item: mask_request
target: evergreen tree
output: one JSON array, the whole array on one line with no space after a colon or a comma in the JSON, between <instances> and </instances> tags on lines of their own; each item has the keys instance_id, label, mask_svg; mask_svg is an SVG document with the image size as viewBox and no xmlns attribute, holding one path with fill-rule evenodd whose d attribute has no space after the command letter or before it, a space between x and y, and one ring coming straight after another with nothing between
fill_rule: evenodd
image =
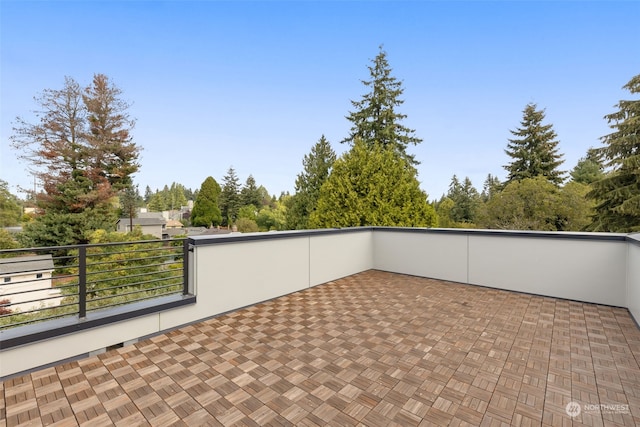
<instances>
[{"instance_id":1,"label":"evergreen tree","mask_svg":"<svg viewBox=\"0 0 640 427\"><path fill-rule=\"evenodd\" d=\"M147 185L145 189L144 199L144 203L147 204L148 204L150 200L154 193L152 192L151 188Z\"/></svg>"},{"instance_id":2,"label":"evergreen tree","mask_svg":"<svg viewBox=\"0 0 640 427\"><path fill-rule=\"evenodd\" d=\"M471 180L466 176L462 185L454 174L452 180L447 197L452 200L454 204L450 213L452 220L457 223L474 223L476 214L480 201L480 196L477 191L473 186Z\"/></svg>"},{"instance_id":3,"label":"evergreen tree","mask_svg":"<svg viewBox=\"0 0 640 427\"><path fill-rule=\"evenodd\" d=\"M240 187L239 180L233 167L230 167L223 179L223 184L221 193L219 199L219 205L222 215L222 223L229 226L233 224L237 218L239 209L241 207L240 192Z\"/></svg>"},{"instance_id":4,"label":"evergreen tree","mask_svg":"<svg viewBox=\"0 0 640 427\"><path fill-rule=\"evenodd\" d=\"M122 90L113 85L105 75L96 73L90 86L85 89L83 99L87 112L88 129L85 133L88 146L90 150L88 174L91 179L98 182L102 179L106 179L115 192L131 185L131 177L139 168L138 160L140 149L132 141L131 132L136 122L130 118L127 112L130 105L121 98Z\"/></svg>"},{"instance_id":5,"label":"evergreen tree","mask_svg":"<svg viewBox=\"0 0 640 427\"><path fill-rule=\"evenodd\" d=\"M303 171L297 176L295 186L295 195L290 198L287 204L286 217L287 227L291 229L305 229L309 228L309 217L316 207L322 185L327 180L332 166L336 159L336 155L327 139L322 135L319 141L311 148L311 152L303 157Z\"/></svg>"},{"instance_id":6,"label":"evergreen tree","mask_svg":"<svg viewBox=\"0 0 640 427\"><path fill-rule=\"evenodd\" d=\"M440 200L436 202L434 207L436 211L437 217L438 227L443 228L456 228L457 225L453 219L451 212L455 204L451 199L443 195Z\"/></svg>"},{"instance_id":7,"label":"evergreen tree","mask_svg":"<svg viewBox=\"0 0 640 427\"><path fill-rule=\"evenodd\" d=\"M139 194L138 187L137 185L129 185L121 191L119 199L122 213L121 216L129 219L129 230L133 230L133 220L136 216L136 209L139 205L142 198Z\"/></svg>"},{"instance_id":8,"label":"evergreen tree","mask_svg":"<svg viewBox=\"0 0 640 427\"><path fill-rule=\"evenodd\" d=\"M369 226L389 226L428 227L436 225L436 215L432 206L427 203L427 195L420 189L415 168L407 163L396 151L388 149L377 143L370 147L364 142L356 139L353 147L334 163L330 176L322 186L316 209L310 216L310 226L319 228Z\"/></svg>"},{"instance_id":9,"label":"evergreen tree","mask_svg":"<svg viewBox=\"0 0 640 427\"><path fill-rule=\"evenodd\" d=\"M606 166L611 170L602 179L592 183L593 190L588 194L596 201L595 214L590 229L595 231L628 232L640 231L640 99L634 100L621 100L617 105L618 111L605 116L613 132L601 138L605 146L599 149L598 153L606 162ZM640 74L632 78L623 88L628 90L632 94L640 94Z\"/></svg>"},{"instance_id":10,"label":"evergreen tree","mask_svg":"<svg viewBox=\"0 0 640 427\"><path fill-rule=\"evenodd\" d=\"M135 122L127 114L128 104L120 99L121 91L110 83L105 75L96 74L90 87L84 90L70 77L66 77L64 87L60 90L47 89L39 96L35 98L41 110L35 112L36 124L17 118L11 138L13 146L22 153L18 156L27 162L42 185L43 191L34 195L39 212L33 222L24 228L24 237L33 246L65 245L86 242L88 233L96 229L112 229L118 214L114 201L120 190L131 184L131 177L139 168L138 159L140 148L133 143L130 134Z\"/></svg>"},{"instance_id":11,"label":"evergreen tree","mask_svg":"<svg viewBox=\"0 0 640 427\"><path fill-rule=\"evenodd\" d=\"M523 111L523 118L521 122L521 127L514 131L509 131L517 138L509 140L505 153L514 160L504 167L508 171L507 184L514 181L541 176L557 186L563 183L565 172L557 169L563 163L562 154L558 153L558 145L557 136L551 125L543 125L545 114L544 110L536 110L536 104L528 104Z\"/></svg>"},{"instance_id":12,"label":"evergreen tree","mask_svg":"<svg viewBox=\"0 0 640 427\"><path fill-rule=\"evenodd\" d=\"M182 207L187 205L186 189L183 185L175 182L174 181L168 191L169 195L168 200L168 209L173 210L178 210Z\"/></svg>"},{"instance_id":13,"label":"evergreen tree","mask_svg":"<svg viewBox=\"0 0 640 427\"><path fill-rule=\"evenodd\" d=\"M203 226L208 228L212 226L220 225L222 221L222 215L218 204L221 191L220 187L213 177L207 177L202 184L195 201L191 214L191 222L193 226Z\"/></svg>"},{"instance_id":14,"label":"evergreen tree","mask_svg":"<svg viewBox=\"0 0 640 427\"><path fill-rule=\"evenodd\" d=\"M409 155L406 151L408 144L416 145L423 141L414 135L415 131L404 126L400 123L407 116L397 112L396 108L405 102L399 98L403 93L402 83L390 74L392 70L389 65L386 52L380 47L379 53L368 67L371 79L362 83L372 91L364 95L360 101L351 101L354 109L346 118L353 124L349 136L341 142L355 143L356 138L362 140L366 145L371 146L378 143L385 147L390 147L404 159L413 165L418 164L413 155Z\"/></svg>"},{"instance_id":15,"label":"evergreen tree","mask_svg":"<svg viewBox=\"0 0 640 427\"><path fill-rule=\"evenodd\" d=\"M147 205L148 210L152 212L161 212L167 210L166 205L167 207L166 193L163 191L159 191L155 190L157 191L151 196L149 201Z\"/></svg>"},{"instance_id":16,"label":"evergreen tree","mask_svg":"<svg viewBox=\"0 0 640 427\"><path fill-rule=\"evenodd\" d=\"M570 174L572 181L588 185L604 177L604 167L595 149L591 148L587 152L586 156L580 159Z\"/></svg>"},{"instance_id":17,"label":"evergreen tree","mask_svg":"<svg viewBox=\"0 0 640 427\"><path fill-rule=\"evenodd\" d=\"M490 199L502 189L502 184L499 179L491 174L488 175L484 182L483 186L483 190L481 194L481 198L483 202L487 202Z\"/></svg>"},{"instance_id":18,"label":"evergreen tree","mask_svg":"<svg viewBox=\"0 0 640 427\"><path fill-rule=\"evenodd\" d=\"M260 208L262 205L262 195L257 186L254 177L250 174L240 192L240 201L242 206L252 205L257 208Z\"/></svg>"}]
</instances>

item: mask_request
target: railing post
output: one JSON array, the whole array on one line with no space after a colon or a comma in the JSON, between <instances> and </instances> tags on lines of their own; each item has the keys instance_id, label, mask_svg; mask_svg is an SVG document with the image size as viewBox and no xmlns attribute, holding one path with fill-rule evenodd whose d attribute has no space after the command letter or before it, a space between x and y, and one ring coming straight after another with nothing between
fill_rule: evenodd
<instances>
[{"instance_id":1,"label":"railing post","mask_svg":"<svg viewBox=\"0 0 640 427\"><path fill-rule=\"evenodd\" d=\"M184 239L183 242L183 295L189 294L189 255L190 257L189 250L189 243L188 239Z\"/></svg>"},{"instance_id":2,"label":"railing post","mask_svg":"<svg viewBox=\"0 0 640 427\"><path fill-rule=\"evenodd\" d=\"M78 270L79 292L79 318L84 319L86 316L87 292L87 285L86 256L86 246L82 245L79 248Z\"/></svg>"}]
</instances>

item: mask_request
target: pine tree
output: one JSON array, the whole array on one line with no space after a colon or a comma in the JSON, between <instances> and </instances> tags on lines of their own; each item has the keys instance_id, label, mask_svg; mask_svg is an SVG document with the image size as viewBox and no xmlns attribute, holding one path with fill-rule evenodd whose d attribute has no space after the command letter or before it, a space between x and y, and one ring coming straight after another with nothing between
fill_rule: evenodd
<instances>
[{"instance_id":1,"label":"pine tree","mask_svg":"<svg viewBox=\"0 0 640 427\"><path fill-rule=\"evenodd\" d=\"M341 142L354 143L356 139L360 139L369 147L377 143L392 149L412 165L418 164L413 155L408 154L406 150L409 144L418 145L422 140L414 136L415 130L402 126L401 122L407 116L399 113L394 109L404 103L400 98L404 91L401 82L391 75L392 70L389 65L386 52L380 46L380 52L368 67L370 74L371 80L361 82L372 91L365 94L360 101L350 101L355 109L346 117L353 125L350 131L350 135Z\"/></svg>"},{"instance_id":2,"label":"pine tree","mask_svg":"<svg viewBox=\"0 0 640 427\"><path fill-rule=\"evenodd\" d=\"M467 176L461 185L455 174L452 179L447 197L453 201L454 205L451 209L450 215L452 220L458 223L474 223L476 212L480 203L480 196L469 178Z\"/></svg>"},{"instance_id":3,"label":"pine tree","mask_svg":"<svg viewBox=\"0 0 640 427\"><path fill-rule=\"evenodd\" d=\"M212 226L220 225L222 221L222 217L220 209L218 205L221 189L219 185L213 177L207 177L202 184L195 201L191 215L191 222L193 226L203 226L208 228Z\"/></svg>"},{"instance_id":4,"label":"pine tree","mask_svg":"<svg viewBox=\"0 0 640 427\"><path fill-rule=\"evenodd\" d=\"M580 158L574 169L570 172L571 180L575 182L588 185L604 177L604 167L598 155L597 150L590 148L585 157Z\"/></svg>"},{"instance_id":5,"label":"pine tree","mask_svg":"<svg viewBox=\"0 0 640 427\"><path fill-rule=\"evenodd\" d=\"M223 184L221 193L219 199L219 205L222 215L222 223L229 226L233 224L237 218L239 209L241 207L240 192L240 187L239 180L233 167L229 167L227 173L223 178Z\"/></svg>"},{"instance_id":6,"label":"pine tree","mask_svg":"<svg viewBox=\"0 0 640 427\"><path fill-rule=\"evenodd\" d=\"M262 196L256 184L256 182L253 176L250 174L240 192L240 201L242 206L253 205L256 209L260 209L262 206Z\"/></svg>"},{"instance_id":7,"label":"pine tree","mask_svg":"<svg viewBox=\"0 0 640 427\"><path fill-rule=\"evenodd\" d=\"M614 131L601 138L605 145L597 151L606 161L605 166L611 169L602 179L592 183L593 190L589 194L597 203L591 229L595 231L626 232L640 231L640 99L634 100L621 100L617 105L618 111L604 117ZM623 88L628 90L632 94L640 94L640 75L635 75Z\"/></svg>"},{"instance_id":8,"label":"pine tree","mask_svg":"<svg viewBox=\"0 0 640 427\"><path fill-rule=\"evenodd\" d=\"M332 166L336 159L336 154L323 134L320 139L312 148L310 153L304 156L303 163L304 170L297 176L295 186L295 194L288 200L286 213L287 223L287 227L291 229L305 229L309 228L309 218L311 214L316 208L322 184L327 180Z\"/></svg>"},{"instance_id":9,"label":"pine tree","mask_svg":"<svg viewBox=\"0 0 640 427\"><path fill-rule=\"evenodd\" d=\"M563 163L562 154L558 153L558 145L557 136L551 125L543 125L545 114L544 110L536 110L536 104L528 104L523 111L523 118L521 122L521 127L514 131L510 131L517 139L510 139L505 153L514 160L504 167L508 172L506 184L528 178L542 176L558 187L563 181L565 172L557 169Z\"/></svg>"},{"instance_id":10,"label":"pine tree","mask_svg":"<svg viewBox=\"0 0 640 427\"><path fill-rule=\"evenodd\" d=\"M488 174L484 182L483 186L483 190L481 194L481 198L483 202L487 202L490 199L501 190L502 184L499 179L491 174Z\"/></svg>"},{"instance_id":11,"label":"pine tree","mask_svg":"<svg viewBox=\"0 0 640 427\"><path fill-rule=\"evenodd\" d=\"M362 141L356 140L353 147L334 163L332 172L321 188L316 210L310 216L310 226L319 228L369 226L389 226L428 227L436 225L437 219L433 207L427 203L427 195L420 189L415 168L411 166L396 152L387 149L378 144L369 147Z\"/></svg>"}]
</instances>

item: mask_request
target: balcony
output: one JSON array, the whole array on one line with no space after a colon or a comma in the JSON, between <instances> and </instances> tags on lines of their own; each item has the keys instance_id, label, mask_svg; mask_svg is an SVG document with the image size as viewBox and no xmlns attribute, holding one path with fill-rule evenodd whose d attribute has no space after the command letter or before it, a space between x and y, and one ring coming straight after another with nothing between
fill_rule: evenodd
<instances>
[{"instance_id":1,"label":"balcony","mask_svg":"<svg viewBox=\"0 0 640 427\"><path fill-rule=\"evenodd\" d=\"M578 422L588 425L634 425L640 422L640 332L633 319L640 316L640 241L634 236L612 234L549 233L361 228L190 239L190 292L197 296L191 304L8 348L0 352L3 381L0 417L10 425L33 423L191 425L446 425L563 425Z\"/></svg>"}]
</instances>

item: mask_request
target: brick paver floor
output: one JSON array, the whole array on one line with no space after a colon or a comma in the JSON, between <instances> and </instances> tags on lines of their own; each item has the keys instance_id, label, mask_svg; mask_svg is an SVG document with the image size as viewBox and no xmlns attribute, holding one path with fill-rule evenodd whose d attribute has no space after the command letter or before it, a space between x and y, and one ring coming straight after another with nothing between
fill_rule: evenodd
<instances>
[{"instance_id":1,"label":"brick paver floor","mask_svg":"<svg viewBox=\"0 0 640 427\"><path fill-rule=\"evenodd\" d=\"M640 424L640 332L625 309L540 297L377 271L367 271L166 333L104 354L44 369L0 382L0 424L73 426L198 425L402 426L453 425L490 426L513 425L626 425ZM575 418L567 416L567 404Z\"/></svg>"}]
</instances>

